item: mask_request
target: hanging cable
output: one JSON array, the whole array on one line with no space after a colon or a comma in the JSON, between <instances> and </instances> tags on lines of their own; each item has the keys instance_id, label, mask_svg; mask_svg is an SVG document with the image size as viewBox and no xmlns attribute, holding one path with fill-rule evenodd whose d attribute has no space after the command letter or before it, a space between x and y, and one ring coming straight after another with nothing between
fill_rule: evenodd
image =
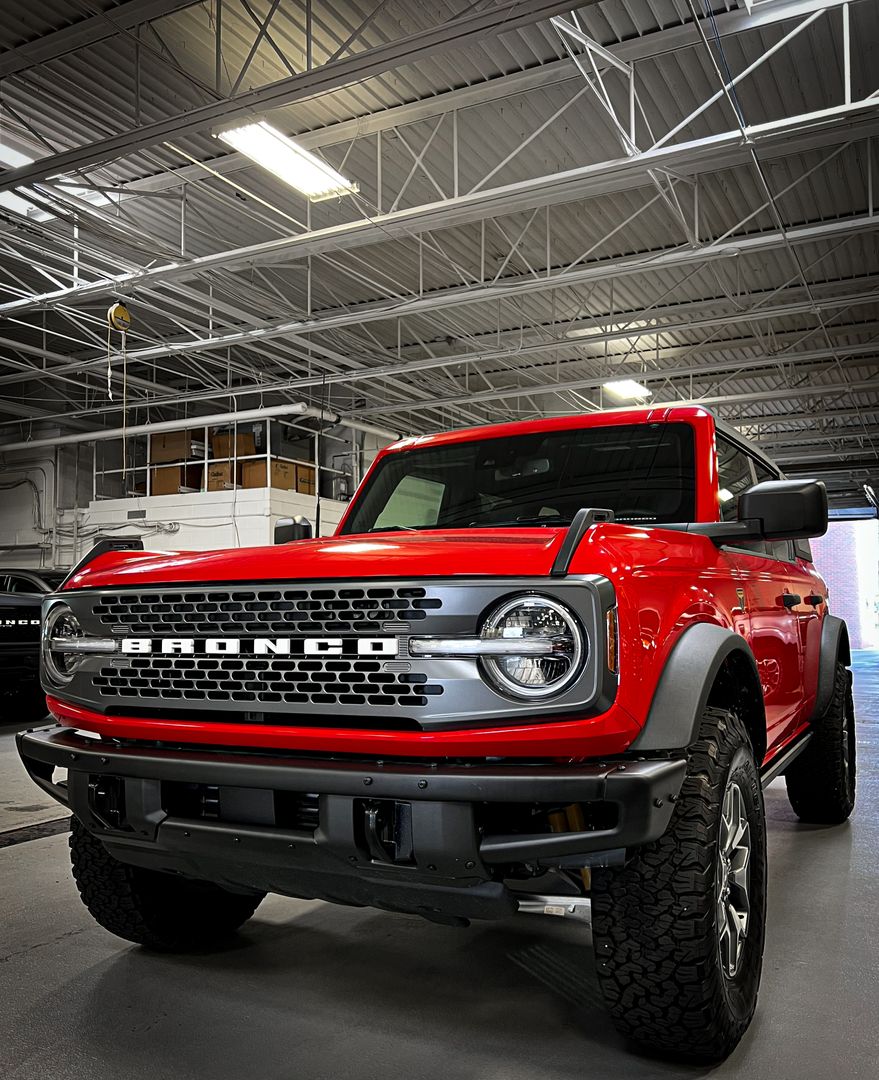
<instances>
[{"instance_id":1,"label":"hanging cable","mask_svg":"<svg viewBox=\"0 0 879 1080\"><path fill-rule=\"evenodd\" d=\"M122 303L113 303L107 311L108 330L107 337L107 385L109 401L113 401L112 382L112 334L114 330L120 333L121 338L122 384L122 483L124 492L127 486L127 335L131 323L131 317L127 308Z\"/></svg>"}]
</instances>

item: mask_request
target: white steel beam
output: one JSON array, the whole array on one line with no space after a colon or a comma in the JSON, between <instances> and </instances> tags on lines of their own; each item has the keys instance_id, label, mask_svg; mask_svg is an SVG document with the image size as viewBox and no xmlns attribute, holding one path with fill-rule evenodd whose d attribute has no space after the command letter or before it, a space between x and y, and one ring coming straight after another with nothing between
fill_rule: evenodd
<instances>
[{"instance_id":1,"label":"white steel beam","mask_svg":"<svg viewBox=\"0 0 879 1080\"><path fill-rule=\"evenodd\" d=\"M9 190L53 175L67 173L109 161L174 138L223 123L281 107L319 94L323 94L445 51L462 48L489 35L507 32L533 24L565 9L569 4L558 0L503 0L482 11L470 10L437 25L327 63L282 80L239 94L234 98L209 103L158 121L125 130L93 143L46 157L28 165L0 173L0 191ZM581 0L581 5L592 5L599 0Z\"/></svg>"},{"instance_id":2,"label":"white steel beam","mask_svg":"<svg viewBox=\"0 0 879 1080\"><path fill-rule=\"evenodd\" d=\"M295 133L296 142L308 149L333 145L397 128L446 113L507 99L515 95L581 78L576 64L568 58L493 78L457 89L309 131ZM743 8L717 14L711 27L721 38L766 28L832 6L842 0L777 0L772 4L749 12ZM701 37L695 24L671 26L608 46L606 50L617 59L629 64L699 45ZM204 172L198 165L184 167L131 181L124 186L129 193L162 191L204 177ZM252 166L251 160L236 152L211 158L210 165L214 171L224 175ZM853 0L855 4L869 0Z\"/></svg>"},{"instance_id":3,"label":"white steel beam","mask_svg":"<svg viewBox=\"0 0 879 1080\"><path fill-rule=\"evenodd\" d=\"M226 348L254 342L347 327L357 327L385 319L419 315L448 308L513 298L531 293L669 269L770 251L788 244L797 245L838 238L862 231L879 230L879 215L864 215L853 218L822 222L781 231L730 238L722 244L707 244L701 248L679 247L657 252L600 260L546 277L527 277L510 284L500 282L494 285L456 287L409 299L392 299L362 304L353 309L261 325L204 338L183 340L131 351L130 359L151 360L159 357ZM14 301L0 306L0 316L29 308L36 301ZM116 291L125 291L121 285Z\"/></svg>"},{"instance_id":4,"label":"white steel beam","mask_svg":"<svg viewBox=\"0 0 879 1080\"><path fill-rule=\"evenodd\" d=\"M0 78L7 77L105 40L115 35L197 4L202 0L130 0L126 2L85 18L0 54Z\"/></svg>"},{"instance_id":5,"label":"white steel beam","mask_svg":"<svg viewBox=\"0 0 879 1080\"><path fill-rule=\"evenodd\" d=\"M853 140L879 128L879 96L849 104L746 128L747 146L739 129L650 151L638 156L620 158L435 202L191 259L172 262L29 297L0 306L0 314L74 302L144 286L190 278L220 268L234 268L333 253L393 238L403 239L429 230L459 226L491 216L503 216L530 209L648 185L647 168L664 168L693 175L750 162L753 145L761 149L765 157L786 156L814 148ZM864 128L849 126L858 117L869 119Z\"/></svg>"}]
</instances>

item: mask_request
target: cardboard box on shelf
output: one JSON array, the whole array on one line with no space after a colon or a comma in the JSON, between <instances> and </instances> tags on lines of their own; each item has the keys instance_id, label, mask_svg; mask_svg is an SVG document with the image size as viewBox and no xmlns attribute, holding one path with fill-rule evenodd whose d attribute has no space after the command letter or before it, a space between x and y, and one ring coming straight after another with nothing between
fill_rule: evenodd
<instances>
[{"instance_id":1,"label":"cardboard box on shelf","mask_svg":"<svg viewBox=\"0 0 879 1080\"><path fill-rule=\"evenodd\" d=\"M175 465L152 468L151 485L151 495L163 495L199 491L201 487L202 466L197 465Z\"/></svg>"},{"instance_id":2,"label":"cardboard box on shelf","mask_svg":"<svg viewBox=\"0 0 879 1080\"><path fill-rule=\"evenodd\" d=\"M298 464L295 467L296 480L295 481L295 490L299 493L311 495L315 495L316 471L315 466Z\"/></svg>"},{"instance_id":3,"label":"cardboard box on shelf","mask_svg":"<svg viewBox=\"0 0 879 1080\"><path fill-rule=\"evenodd\" d=\"M203 458L205 453L205 444L203 438L197 438L192 431L178 431L155 434L150 437L150 463L155 464L178 461L196 458Z\"/></svg>"},{"instance_id":4,"label":"cardboard box on shelf","mask_svg":"<svg viewBox=\"0 0 879 1080\"><path fill-rule=\"evenodd\" d=\"M253 432L238 432L237 437L233 437L233 432L213 433L211 439L211 455L215 458L246 457L254 455L256 451L255 438Z\"/></svg>"},{"instance_id":5,"label":"cardboard box on shelf","mask_svg":"<svg viewBox=\"0 0 879 1080\"><path fill-rule=\"evenodd\" d=\"M206 491L212 491L234 489L233 464L230 460L226 462L217 462L209 464L207 470L207 474Z\"/></svg>"},{"instance_id":6,"label":"cardboard box on shelf","mask_svg":"<svg viewBox=\"0 0 879 1080\"><path fill-rule=\"evenodd\" d=\"M241 479L242 487L247 488L269 487L285 490L293 490L295 483L295 467L292 463L271 459L270 483L266 483L266 459L243 462L241 469Z\"/></svg>"}]
</instances>

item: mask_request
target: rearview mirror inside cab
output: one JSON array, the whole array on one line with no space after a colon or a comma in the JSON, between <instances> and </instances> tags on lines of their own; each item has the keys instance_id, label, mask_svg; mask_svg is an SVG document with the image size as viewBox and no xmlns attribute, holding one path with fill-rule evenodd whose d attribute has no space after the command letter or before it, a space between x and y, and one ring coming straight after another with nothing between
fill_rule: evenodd
<instances>
[{"instance_id":1,"label":"rearview mirror inside cab","mask_svg":"<svg viewBox=\"0 0 879 1080\"><path fill-rule=\"evenodd\" d=\"M824 535L828 526L828 500L824 482L813 480L774 480L757 483L739 497L737 514L739 521L759 521L761 535L767 539L803 539Z\"/></svg>"}]
</instances>

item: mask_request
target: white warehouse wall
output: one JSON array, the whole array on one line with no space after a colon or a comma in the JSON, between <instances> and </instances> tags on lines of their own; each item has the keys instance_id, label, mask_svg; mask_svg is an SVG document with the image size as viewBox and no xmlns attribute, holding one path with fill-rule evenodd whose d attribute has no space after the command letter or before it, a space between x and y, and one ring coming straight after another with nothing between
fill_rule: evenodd
<instances>
[{"instance_id":1,"label":"white warehouse wall","mask_svg":"<svg viewBox=\"0 0 879 1080\"><path fill-rule=\"evenodd\" d=\"M289 491L259 488L147 497L91 500L91 461L77 483L74 457L67 453L59 455L60 482L56 483L54 457L21 456L0 468L0 561L1 565L39 568L68 567L88 552L98 535L141 537L147 550L199 550L271 544L277 519L302 515L315 526L316 498ZM324 498L321 502L321 535L332 534L348 504ZM87 491L80 490L81 507L75 506L74 490L86 480Z\"/></svg>"},{"instance_id":2,"label":"white warehouse wall","mask_svg":"<svg viewBox=\"0 0 879 1080\"><path fill-rule=\"evenodd\" d=\"M303 516L314 525L316 517L316 498L277 489L250 489L135 498L93 500L93 446L83 444L8 454L0 465L0 565L39 568L67 568L88 551L97 535L142 537L147 550L194 550L272 544L274 525L279 518ZM388 439L371 433L361 435L354 453L359 459L359 473L364 474ZM322 497L320 535L332 534L348 504ZM53 435L53 430L39 431L39 435Z\"/></svg>"}]
</instances>

